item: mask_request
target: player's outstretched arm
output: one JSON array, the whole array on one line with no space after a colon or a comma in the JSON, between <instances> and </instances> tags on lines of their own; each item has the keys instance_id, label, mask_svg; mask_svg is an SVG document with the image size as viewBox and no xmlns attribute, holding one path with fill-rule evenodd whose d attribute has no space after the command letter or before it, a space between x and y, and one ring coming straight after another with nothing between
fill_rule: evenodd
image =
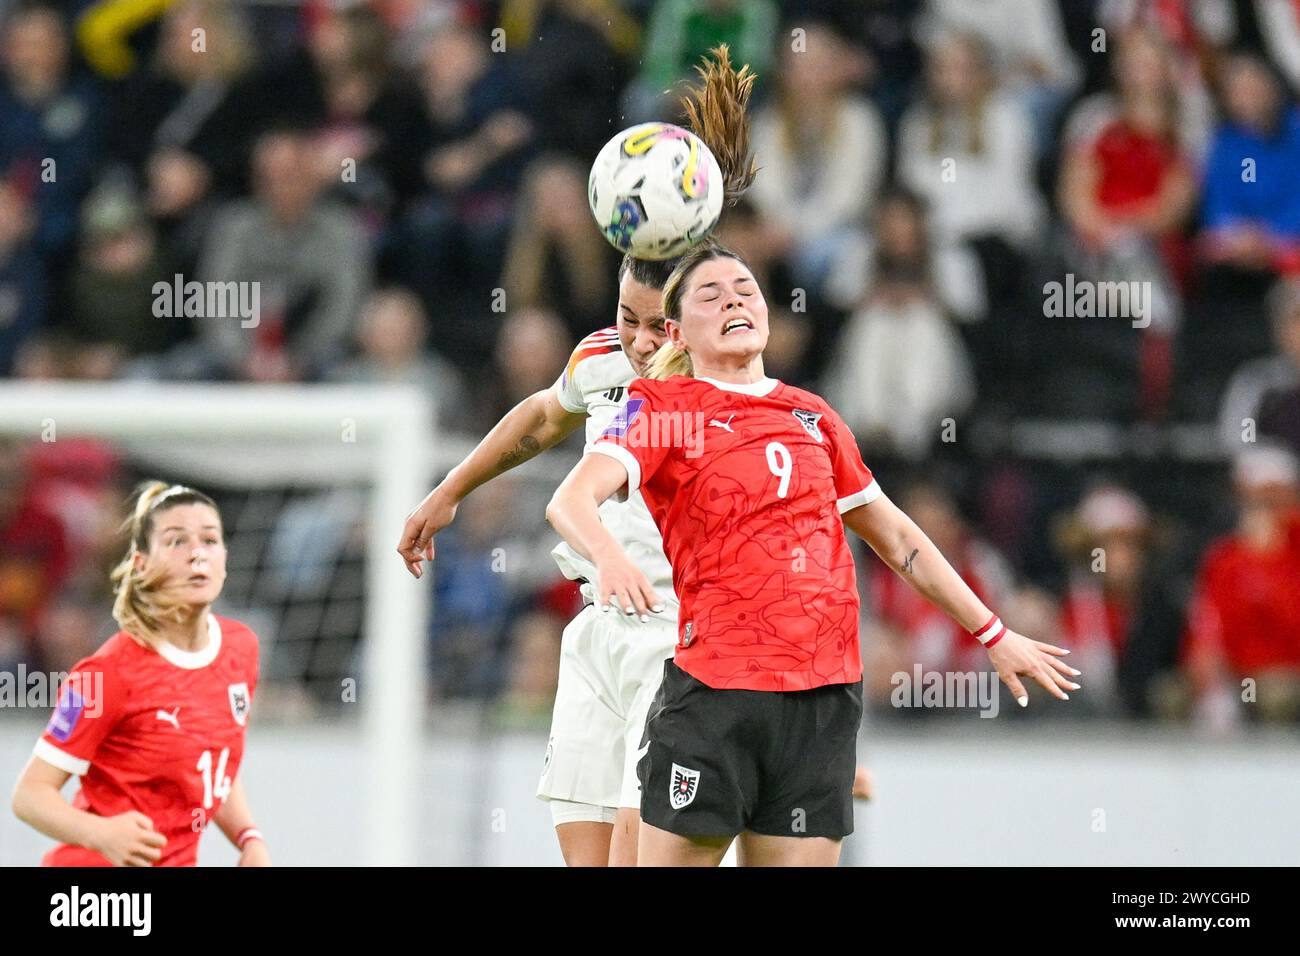
<instances>
[{"instance_id":1,"label":"player's outstretched arm","mask_svg":"<svg viewBox=\"0 0 1300 956\"><path fill-rule=\"evenodd\" d=\"M260 832L256 827L242 782L242 778L237 778L224 802L212 819L227 838L240 852L238 867L271 867L269 852Z\"/></svg>"},{"instance_id":2,"label":"player's outstretched arm","mask_svg":"<svg viewBox=\"0 0 1300 956\"><path fill-rule=\"evenodd\" d=\"M561 405L551 388L533 394L511 409L468 455L425 498L407 518L397 548L411 574L417 579L422 576L422 562L434 558L433 537L453 521L459 503L474 489L559 443L585 422L586 414L571 412Z\"/></svg>"},{"instance_id":3,"label":"player's outstretched arm","mask_svg":"<svg viewBox=\"0 0 1300 956\"><path fill-rule=\"evenodd\" d=\"M597 568L597 600L604 612L612 605L628 615L639 614L644 622L649 614L663 611L664 603L654 591L645 575L633 562L599 519L598 507L627 483L628 473L624 464L604 454L586 454L558 487L546 509L546 517L556 530L578 553L592 562Z\"/></svg>"},{"instance_id":4,"label":"player's outstretched arm","mask_svg":"<svg viewBox=\"0 0 1300 956\"><path fill-rule=\"evenodd\" d=\"M844 513L844 525L864 539L882 560L912 587L974 635L998 619L982 602L913 520L883 494L875 500ZM1021 675L1031 677L1056 697L1068 701L1066 690L1078 690L1080 685L1069 680L1081 673L1059 659L1069 651L1045 643L1032 640L1007 629L1001 638L988 644L988 654L1000 677L1021 706L1027 706L1028 696L1020 679Z\"/></svg>"},{"instance_id":5,"label":"player's outstretched arm","mask_svg":"<svg viewBox=\"0 0 1300 956\"><path fill-rule=\"evenodd\" d=\"M160 858L167 839L155 830L151 820L142 813L131 811L111 817L101 817L71 806L60 792L71 774L33 755L20 777L12 797L12 809L18 818L41 833L61 843L84 847L100 854L116 866L150 866Z\"/></svg>"}]
</instances>

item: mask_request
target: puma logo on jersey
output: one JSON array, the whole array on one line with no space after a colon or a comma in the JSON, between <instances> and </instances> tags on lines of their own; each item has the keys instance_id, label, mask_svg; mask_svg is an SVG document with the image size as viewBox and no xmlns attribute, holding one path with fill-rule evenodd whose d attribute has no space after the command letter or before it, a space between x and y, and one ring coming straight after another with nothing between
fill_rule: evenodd
<instances>
[{"instance_id":1,"label":"puma logo on jersey","mask_svg":"<svg viewBox=\"0 0 1300 956\"><path fill-rule=\"evenodd\" d=\"M711 419L709 423L710 426L715 426L734 434L731 424L735 417L734 414L729 417L725 423L721 422L716 419Z\"/></svg>"},{"instance_id":2,"label":"puma logo on jersey","mask_svg":"<svg viewBox=\"0 0 1300 956\"><path fill-rule=\"evenodd\" d=\"M180 730L178 716L180 708L179 705L170 713L162 709L158 709L155 715L156 719L172 724L176 729Z\"/></svg>"}]
</instances>

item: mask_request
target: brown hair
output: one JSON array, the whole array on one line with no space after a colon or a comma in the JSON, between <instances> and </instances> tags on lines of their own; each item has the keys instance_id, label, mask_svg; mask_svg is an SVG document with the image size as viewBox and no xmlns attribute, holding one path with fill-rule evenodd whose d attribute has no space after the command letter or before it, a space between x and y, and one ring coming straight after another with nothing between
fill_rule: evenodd
<instances>
[{"instance_id":1,"label":"brown hair","mask_svg":"<svg viewBox=\"0 0 1300 956\"><path fill-rule=\"evenodd\" d=\"M725 206L734 206L751 185L759 168L750 154L748 102L757 77L747 64L737 71L731 65L728 45L724 43L709 51L695 68L701 80L679 99L689 128L704 142L717 160L723 175Z\"/></svg>"},{"instance_id":2,"label":"brown hair","mask_svg":"<svg viewBox=\"0 0 1300 956\"><path fill-rule=\"evenodd\" d=\"M682 302L690 276L702 264L715 259L730 258L749 268L748 264L741 255L709 237L693 247L679 259L663 288L663 302L665 319L680 322L682 311ZM644 377L651 379L665 379L675 375L693 376L693 366L688 352L675 346L670 342L665 342L650 360Z\"/></svg>"},{"instance_id":3,"label":"brown hair","mask_svg":"<svg viewBox=\"0 0 1300 956\"><path fill-rule=\"evenodd\" d=\"M136 569L135 557L148 551L150 538L158 516L173 507L190 504L204 504L220 514L216 504L207 494L185 486L168 484L156 480L143 483L137 488L130 516L124 521L123 532L129 535L128 547L125 555L111 573L115 599L112 614L121 628L141 642L152 647L157 643L160 623L164 620L180 621L184 606L164 594L159 575Z\"/></svg>"},{"instance_id":4,"label":"brown hair","mask_svg":"<svg viewBox=\"0 0 1300 956\"><path fill-rule=\"evenodd\" d=\"M746 65L737 70L731 64L728 45L724 43L709 51L695 68L700 78L679 100L687 128L702 140L717 161L723 174L725 208L735 206L751 186L759 168L750 153L750 129L748 104L757 75ZM617 273L620 281L629 273L640 283L656 289L663 289L680 259L642 260L626 254Z\"/></svg>"}]
</instances>

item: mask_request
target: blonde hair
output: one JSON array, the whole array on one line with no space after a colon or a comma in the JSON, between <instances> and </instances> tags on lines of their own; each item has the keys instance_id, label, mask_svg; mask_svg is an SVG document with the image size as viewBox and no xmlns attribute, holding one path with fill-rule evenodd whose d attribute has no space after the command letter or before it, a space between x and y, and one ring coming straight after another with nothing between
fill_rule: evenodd
<instances>
[{"instance_id":1,"label":"blonde hair","mask_svg":"<svg viewBox=\"0 0 1300 956\"><path fill-rule=\"evenodd\" d=\"M219 512L213 499L200 491L180 485L170 485L156 480L143 483L136 489L134 505L121 530L128 535L127 552L110 575L115 597L112 613L115 620L123 630L146 646L155 647L160 640L160 625L165 621L182 622L186 605L168 593L162 586L163 571L157 570L151 572L136 568L136 555L148 553L150 539L157 516L173 507L189 504L204 504Z\"/></svg>"},{"instance_id":2,"label":"blonde hair","mask_svg":"<svg viewBox=\"0 0 1300 956\"><path fill-rule=\"evenodd\" d=\"M733 259L749 269L748 264L742 256L711 238L706 238L688 251L678 260L663 288L663 308L666 321L681 322L682 302L690 276L699 266L708 261L723 258ZM652 357L647 367L645 378L662 380L675 375L694 376L693 364L689 354L685 349L681 349L666 341Z\"/></svg>"},{"instance_id":3,"label":"blonde hair","mask_svg":"<svg viewBox=\"0 0 1300 956\"><path fill-rule=\"evenodd\" d=\"M675 346L670 342L665 342L651 358L647 365L644 377L648 379L663 380L678 374L694 378L693 364L688 352Z\"/></svg>"}]
</instances>

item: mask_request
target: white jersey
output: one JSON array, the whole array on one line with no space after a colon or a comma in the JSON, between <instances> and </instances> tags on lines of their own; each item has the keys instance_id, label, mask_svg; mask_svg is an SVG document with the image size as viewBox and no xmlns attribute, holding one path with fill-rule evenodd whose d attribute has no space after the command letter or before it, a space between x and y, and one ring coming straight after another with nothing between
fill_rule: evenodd
<instances>
[{"instance_id":1,"label":"white jersey","mask_svg":"<svg viewBox=\"0 0 1300 956\"><path fill-rule=\"evenodd\" d=\"M554 389L558 402L569 411L587 413L586 448L590 447L607 426L624 401L627 386L636 378L635 370L621 348L617 327L609 327L590 334L578 343ZM649 512L640 492L636 491L624 502L609 499L598 508L601 521L624 549L635 565L645 573L655 591L674 609L678 603L673 589L671 568L663 550L662 537ZM552 553L563 574L573 580L596 581L595 566L562 541Z\"/></svg>"}]
</instances>

